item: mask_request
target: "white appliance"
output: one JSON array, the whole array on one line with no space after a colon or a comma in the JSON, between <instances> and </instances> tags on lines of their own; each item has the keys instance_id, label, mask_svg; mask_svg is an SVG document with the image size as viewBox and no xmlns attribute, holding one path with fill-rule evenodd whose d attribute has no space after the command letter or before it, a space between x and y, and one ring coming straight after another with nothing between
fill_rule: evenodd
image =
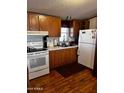
<instances>
[{"instance_id":1,"label":"white appliance","mask_svg":"<svg viewBox=\"0 0 124 93\"><path fill-rule=\"evenodd\" d=\"M30 52L27 54L28 67L29 71L29 80L32 79L34 79L35 78L49 73L49 54L48 50L46 50L42 51Z\"/></svg>"},{"instance_id":2,"label":"white appliance","mask_svg":"<svg viewBox=\"0 0 124 93\"><path fill-rule=\"evenodd\" d=\"M85 30L80 30L79 34L78 49L78 63L79 63L89 68L93 69L94 61L95 50L96 42L96 31L98 30L94 29L89 29Z\"/></svg>"}]
</instances>

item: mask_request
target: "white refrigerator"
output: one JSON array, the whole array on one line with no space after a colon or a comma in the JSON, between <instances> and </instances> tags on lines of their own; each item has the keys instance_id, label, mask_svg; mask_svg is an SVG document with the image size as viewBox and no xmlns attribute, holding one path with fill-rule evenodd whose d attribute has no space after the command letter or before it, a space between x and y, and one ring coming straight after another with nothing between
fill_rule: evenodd
<instances>
[{"instance_id":1,"label":"white refrigerator","mask_svg":"<svg viewBox=\"0 0 124 93\"><path fill-rule=\"evenodd\" d=\"M94 61L95 52L96 40L96 36L97 38L96 33L97 30L95 29L88 29L86 30L80 30L79 34L78 47L78 63L83 65L89 68L93 69Z\"/></svg>"}]
</instances>

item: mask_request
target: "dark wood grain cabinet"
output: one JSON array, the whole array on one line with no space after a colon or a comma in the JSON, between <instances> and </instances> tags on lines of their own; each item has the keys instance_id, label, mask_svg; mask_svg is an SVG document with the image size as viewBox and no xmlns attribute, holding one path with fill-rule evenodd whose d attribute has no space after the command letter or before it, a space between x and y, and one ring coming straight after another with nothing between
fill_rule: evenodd
<instances>
[{"instance_id":1,"label":"dark wood grain cabinet","mask_svg":"<svg viewBox=\"0 0 124 93\"><path fill-rule=\"evenodd\" d=\"M50 67L51 69L62 66L68 64L72 63L77 62L77 48L71 48L67 49L58 50L50 51L49 53L49 57Z\"/></svg>"},{"instance_id":2,"label":"dark wood grain cabinet","mask_svg":"<svg viewBox=\"0 0 124 93\"><path fill-rule=\"evenodd\" d=\"M54 50L56 51L50 51L49 54L49 61L50 67L51 69L55 68L62 65L61 64L60 62L62 61L60 60L61 58L61 54L59 50Z\"/></svg>"},{"instance_id":3,"label":"dark wood grain cabinet","mask_svg":"<svg viewBox=\"0 0 124 93\"><path fill-rule=\"evenodd\" d=\"M60 36L61 22L61 21L60 17L56 17L44 15L39 14L35 13L30 13L30 11L27 15L27 30L34 31L48 31L49 36L52 37L59 37Z\"/></svg>"},{"instance_id":4,"label":"dark wood grain cabinet","mask_svg":"<svg viewBox=\"0 0 124 93\"><path fill-rule=\"evenodd\" d=\"M58 17L51 17L50 26L49 32L49 36L54 37L59 37L60 36L61 26L61 19Z\"/></svg>"},{"instance_id":5,"label":"dark wood grain cabinet","mask_svg":"<svg viewBox=\"0 0 124 93\"><path fill-rule=\"evenodd\" d=\"M88 19L84 20L82 20L82 23L81 28L84 29L89 29L90 24L90 20Z\"/></svg>"},{"instance_id":6,"label":"dark wood grain cabinet","mask_svg":"<svg viewBox=\"0 0 124 93\"><path fill-rule=\"evenodd\" d=\"M69 27L67 28L71 27L71 21L67 20L61 20L61 27Z\"/></svg>"},{"instance_id":7,"label":"dark wood grain cabinet","mask_svg":"<svg viewBox=\"0 0 124 93\"><path fill-rule=\"evenodd\" d=\"M27 14L27 31L31 30L29 28L29 14Z\"/></svg>"},{"instance_id":8,"label":"dark wood grain cabinet","mask_svg":"<svg viewBox=\"0 0 124 93\"><path fill-rule=\"evenodd\" d=\"M39 16L39 25L40 31L49 31L50 29L51 17L50 16L40 15Z\"/></svg>"},{"instance_id":9,"label":"dark wood grain cabinet","mask_svg":"<svg viewBox=\"0 0 124 93\"><path fill-rule=\"evenodd\" d=\"M81 21L79 20L73 20L73 24L72 22L73 26L74 36L79 36L79 31L81 27L80 24L81 26Z\"/></svg>"},{"instance_id":10,"label":"dark wood grain cabinet","mask_svg":"<svg viewBox=\"0 0 124 93\"><path fill-rule=\"evenodd\" d=\"M28 30L33 31L39 31L39 15L37 14L32 13L28 13L28 17L27 20L28 18L27 22L28 21L27 25L28 23L28 28L27 26Z\"/></svg>"},{"instance_id":11,"label":"dark wood grain cabinet","mask_svg":"<svg viewBox=\"0 0 124 93\"><path fill-rule=\"evenodd\" d=\"M83 21L76 19L72 19L74 20L62 20L61 24L62 22L61 26L64 27L73 28L73 36L78 37L79 33L80 28L81 30L81 22Z\"/></svg>"}]
</instances>

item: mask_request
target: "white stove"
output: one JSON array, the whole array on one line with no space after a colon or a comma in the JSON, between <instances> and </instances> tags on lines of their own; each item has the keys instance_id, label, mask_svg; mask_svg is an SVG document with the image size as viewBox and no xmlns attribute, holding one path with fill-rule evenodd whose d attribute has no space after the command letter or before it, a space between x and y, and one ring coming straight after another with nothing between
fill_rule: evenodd
<instances>
[{"instance_id":1,"label":"white stove","mask_svg":"<svg viewBox=\"0 0 124 93\"><path fill-rule=\"evenodd\" d=\"M41 76L49 73L49 51L45 48L27 47L27 58L29 73L29 79L33 79Z\"/></svg>"}]
</instances>

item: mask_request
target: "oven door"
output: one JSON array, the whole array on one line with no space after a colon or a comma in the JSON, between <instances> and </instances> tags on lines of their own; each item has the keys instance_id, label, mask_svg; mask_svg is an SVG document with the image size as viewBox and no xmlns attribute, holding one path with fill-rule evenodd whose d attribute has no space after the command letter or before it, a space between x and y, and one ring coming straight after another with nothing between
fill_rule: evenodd
<instances>
[{"instance_id":1,"label":"oven door","mask_svg":"<svg viewBox=\"0 0 124 93\"><path fill-rule=\"evenodd\" d=\"M44 53L40 54L40 52L38 55L38 53L35 55L33 55L29 57L28 57L27 61L28 59L28 64L29 72L33 72L40 71L41 70L49 67L49 58L48 54L42 54Z\"/></svg>"}]
</instances>

